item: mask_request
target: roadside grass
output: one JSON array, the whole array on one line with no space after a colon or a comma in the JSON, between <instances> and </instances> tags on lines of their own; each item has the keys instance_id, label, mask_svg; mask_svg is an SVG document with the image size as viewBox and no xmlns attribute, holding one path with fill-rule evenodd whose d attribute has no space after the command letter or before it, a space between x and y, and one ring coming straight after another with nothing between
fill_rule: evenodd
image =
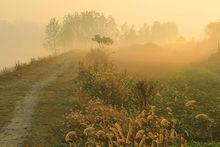
<instances>
[{"instance_id":1,"label":"roadside grass","mask_svg":"<svg viewBox=\"0 0 220 147\"><path fill-rule=\"evenodd\" d=\"M38 104L35 109L35 111L32 117L32 125L31 130L26 142L23 144L37 145L41 144L45 146L45 145L52 146L63 146L67 145L64 142L63 136L63 132L61 131L65 118L65 113L69 112L72 107L77 103L78 103L78 98L74 97L74 92L75 86L73 82L76 74L78 64L78 60L79 60L81 55L80 54L76 55L72 54L74 55L68 57L71 62L70 67L61 75L57 77L57 79L44 88L38 98Z\"/></svg>"},{"instance_id":2,"label":"roadside grass","mask_svg":"<svg viewBox=\"0 0 220 147\"><path fill-rule=\"evenodd\" d=\"M63 64L63 61L67 59L75 61L75 57L73 52L69 52L58 56L51 56L43 58L37 59L32 59L30 63L20 64L22 63L17 64L14 68L4 69L0 74L0 129L4 126L9 123L14 116L14 110L17 102L23 99L30 90L32 85L41 80L46 76ZM75 65L71 67L70 66L70 70L64 73L64 75L59 76L57 80L46 88L42 92L39 97L40 101L36 108L35 112L33 116L33 130L36 130L40 136L39 135L40 139L36 139L30 138L30 140L42 140L44 139L53 140L49 134L47 138L47 134L45 128L51 128L56 122L57 118L61 119L59 117L70 108L68 107L70 96L72 92L70 85L72 85L70 77L74 77L72 76L75 71ZM36 131L35 132L31 132L30 137L35 135ZM47 126L47 122L52 122L50 123ZM73 72L69 72L71 69ZM77 57L79 54L77 52Z\"/></svg>"},{"instance_id":3,"label":"roadside grass","mask_svg":"<svg viewBox=\"0 0 220 147\"><path fill-rule=\"evenodd\" d=\"M17 102L23 98L30 89L33 84L38 81L40 77L44 76L48 71L48 64L53 61L48 61L46 62L38 61L42 63L34 66L32 63L28 64L24 64L24 65L16 69L7 70L7 72L2 72L0 76L0 124L0 128L1 128L7 123L8 123L13 116L14 109ZM55 66L55 65L56 64L52 65Z\"/></svg>"}]
</instances>

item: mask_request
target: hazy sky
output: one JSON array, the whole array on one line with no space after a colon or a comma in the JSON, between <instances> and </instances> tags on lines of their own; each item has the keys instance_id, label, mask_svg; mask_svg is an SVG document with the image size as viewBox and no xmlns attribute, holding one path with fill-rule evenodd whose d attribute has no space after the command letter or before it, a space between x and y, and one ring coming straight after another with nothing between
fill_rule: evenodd
<instances>
[{"instance_id":1,"label":"hazy sky","mask_svg":"<svg viewBox=\"0 0 220 147\"><path fill-rule=\"evenodd\" d=\"M50 18L55 16L61 19L64 14L70 13L75 11L92 10L103 12L107 15L112 15L120 25L121 24L126 21L130 24L134 24L137 26L145 22L147 23L151 23L156 20L163 21L175 21L179 25L180 31L183 35L190 37L194 36L198 36L206 24L211 21L216 21L220 19L220 0L0 0L0 19L9 20L30 20L35 22L46 23Z\"/></svg>"}]
</instances>

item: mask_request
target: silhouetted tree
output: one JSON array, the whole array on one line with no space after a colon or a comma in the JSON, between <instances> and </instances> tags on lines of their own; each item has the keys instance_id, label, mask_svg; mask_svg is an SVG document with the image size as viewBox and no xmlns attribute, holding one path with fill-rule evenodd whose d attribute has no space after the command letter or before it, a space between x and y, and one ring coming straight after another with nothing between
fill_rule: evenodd
<instances>
[{"instance_id":1,"label":"silhouetted tree","mask_svg":"<svg viewBox=\"0 0 220 147\"><path fill-rule=\"evenodd\" d=\"M113 44L113 40L109 37L105 37L105 36L102 37L98 34L93 37L95 38L92 38L92 42L93 41L97 42L100 48L103 48L104 46L108 46Z\"/></svg>"},{"instance_id":2,"label":"silhouetted tree","mask_svg":"<svg viewBox=\"0 0 220 147\"><path fill-rule=\"evenodd\" d=\"M101 48L102 44L102 37L98 34L99 35L95 35L93 39L92 37L92 41L93 41L97 42L100 48Z\"/></svg>"},{"instance_id":3,"label":"silhouetted tree","mask_svg":"<svg viewBox=\"0 0 220 147\"><path fill-rule=\"evenodd\" d=\"M103 44L108 46L113 44L113 40L109 37L105 37L105 35L102 39L102 42Z\"/></svg>"}]
</instances>

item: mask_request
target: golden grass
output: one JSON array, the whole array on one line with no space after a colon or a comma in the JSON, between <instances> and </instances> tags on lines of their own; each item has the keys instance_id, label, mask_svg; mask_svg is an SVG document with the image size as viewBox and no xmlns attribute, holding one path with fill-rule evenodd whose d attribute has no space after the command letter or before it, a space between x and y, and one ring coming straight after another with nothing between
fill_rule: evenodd
<instances>
[{"instance_id":1,"label":"golden grass","mask_svg":"<svg viewBox=\"0 0 220 147\"><path fill-rule=\"evenodd\" d=\"M162 117L157 116L155 113L155 107L153 107L149 110L144 110L135 116L128 114L123 108L119 109L114 108L109 105L105 105L102 101L98 100L94 100L85 105L85 111L72 112L66 117L67 123L73 131L77 133L78 140L73 140L73 143L77 144L77 146L81 145L100 146L106 146L111 147L115 146L120 147L124 146L141 147L155 147L153 146L162 147L166 147L170 146L175 143L179 143L179 145L184 146L186 145L186 140L182 134L178 134L175 129L176 120L169 121Z\"/></svg>"},{"instance_id":2,"label":"golden grass","mask_svg":"<svg viewBox=\"0 0 220 147\"><path fill-rule=\"evenodd\" d=\"M209 119L208 115L204 114L197 114L195 117L195 119L200 120L208 120Z\"/></svg>"}]
</instances>

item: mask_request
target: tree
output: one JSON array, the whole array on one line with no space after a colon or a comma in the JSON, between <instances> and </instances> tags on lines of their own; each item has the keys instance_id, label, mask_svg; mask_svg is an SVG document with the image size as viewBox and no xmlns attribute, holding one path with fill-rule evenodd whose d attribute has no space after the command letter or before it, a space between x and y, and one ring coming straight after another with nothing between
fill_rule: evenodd
<instances>
[{"instance_id":1,"label":"tree","mask_svg":"<svg viewBox=\"0 0 220 147\"><path fill-rule=\"evenodd\" d=\"M127 37L127 41L134 43L136 43L137 38L137 34L135 28L135 27L133 24L129 30Z\"/></svg>"},{"instance_id":2,"label":"tree","mask_svg":"<svg viewBox=\"0 0 220 147\"><path fill-rule=\"evenodd\" d=\"M98 34L93 37L95 38L92 38L92 42L93 41L97 42L100 48L101 48L102 40L101 36Z\"/></svg>"},{"instance_id":3,"label":"tree","mask_svg":"<svg viewBox=\"0 0 220 147\"><path fill-rule=\"evenodd\" d=\"M133 24L130 28L127 23L126 23L122 25L121 28L121 39L123 43L124 44L129 45L135 43L136 43L137 37L136 31L134 26Z\"/></svg>"},{"instance_id":4,"label":"tree","mask_svg":"<svg viewBox=\"0 0 220 147\"><path fill-rule=\"evenodd\" d=\"M105 36L102 37L98 34L93 37L95 38L92 38L92 42L93 41L97 42L100 48L104 48L104 46L108 46L113 44L113 40L109 37L105 37Z\"/></svg>"},{"instance_id":5,"label":"tree","mask_svg":"<svg viewBox=\"0 0 220 147\"><path fill-rule=\"evenodd\" d=\"M145 24L139 29L138 34L139 40L141 43L145 43L150 41L151 33L150 27L146 24Z\"/></svg>"},{"instance_id":6,"label":"tree","mask_svg":"<svg viewBox=\"0 0 220 147\"><path fill-rule=\"evenodd\" d=\"M95 34L99 34L103 36L108 36L114 39L115 41L117 36L118 37L119 32L117 28L117 26L113 17L107 17L101 13L98 13L94 11L86 11L80 13L76 12L72 14L69 14L65 16L64 17L62 25L61 30L62 45L66 48L72 49L75 48L90 48L92 44L91 39L94 35Z\"/></svg>"},{"instance_id":7,"label":"tree","mask_svg":"<svg viewBox=\"0 0 220 147\"><path fill-rule=\"evenodd\" d=\"M151 28L151 32L153 41L162 42L166 42L176 40L178 37L179 36L177 24L172 22L165 22L163 23L156 21Z\"/></svg>"},{"instance_id":8,"label":"tree","mask_svg":"<svg viewBox=\"0 0 220 147\"><path fill-rule=\"evenodd\" d=\"M46 27L45 34L46 36L44 42L44 47L54 52L55 53L57 53L59 44L59 39L60 27L59 22L56 18L52 18Z\"/></svg>"},{"instance_id":9,"label":"tree","mask_svg":"<svg viewBox=\"0 0 220 147\"><path fill-rule=\"evenodd\" d=\"M105 45L109 45L108 46L113 44L113 40L109 37L105 37L105 35L102 39L102 43Z\"/></svg>"},{"instance_id":10,"label":"tree","mask_svg":"<svg viewBox=\"0 0 220 147\"><path fill-rule=\"evenodd\" d=\"M207 34L209 38L214 40L215 41L219 41L220 39L220 21L218 22L213 22L208 24L205 29L205 33Z\"/></svg>"}]
</instances>

